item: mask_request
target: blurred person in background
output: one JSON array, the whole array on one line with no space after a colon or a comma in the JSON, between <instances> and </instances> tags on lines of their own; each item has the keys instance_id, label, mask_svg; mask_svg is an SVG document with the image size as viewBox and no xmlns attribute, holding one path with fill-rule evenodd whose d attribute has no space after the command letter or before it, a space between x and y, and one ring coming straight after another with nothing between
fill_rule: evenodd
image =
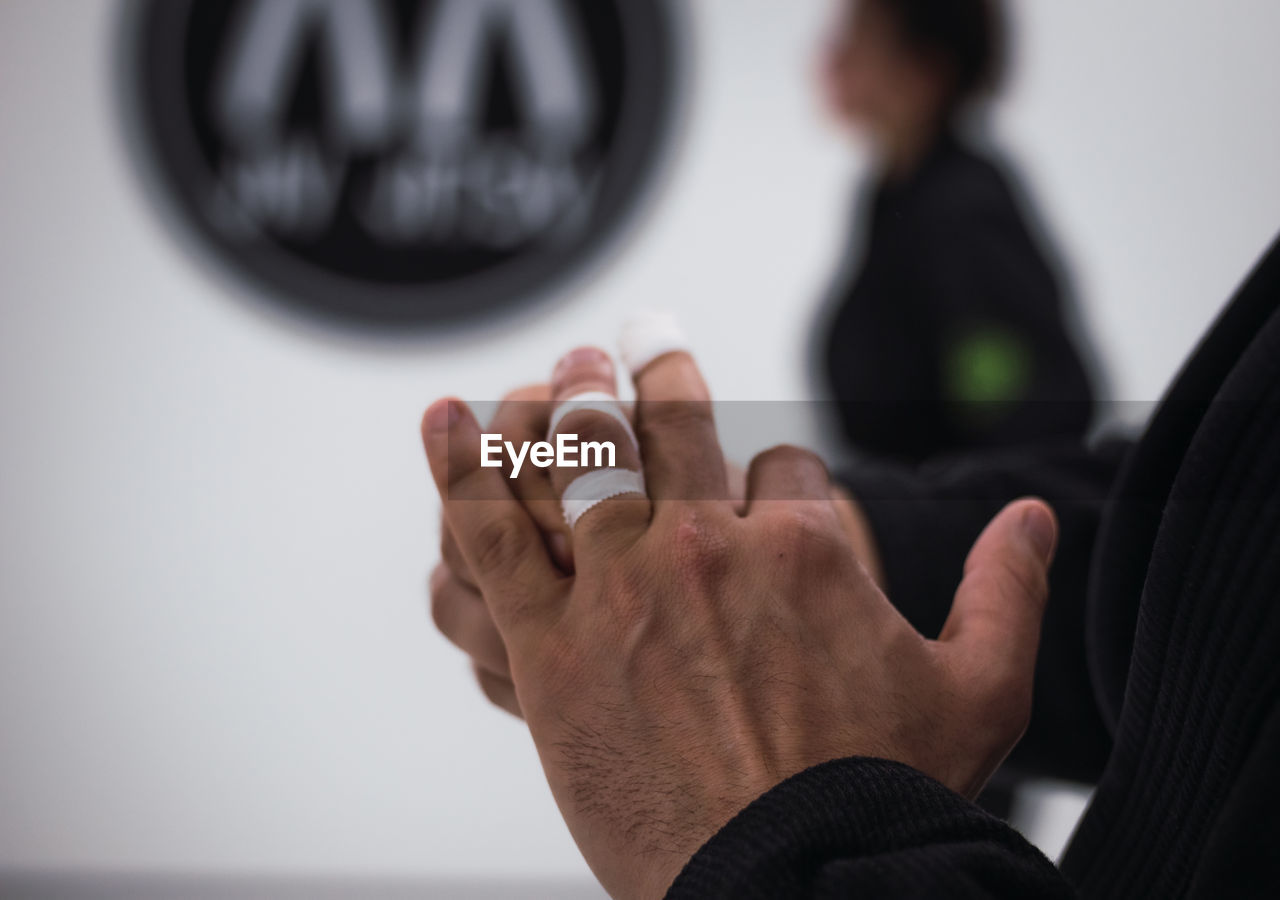
<instances>
[{"instance_id":1,"label":"blurred person in background","mask_svg":"<svg viewBox=\"0 0 1280 900\"><path fill-rule=\"evenodd\" d=\"M1000 0L840 0L840 17L821 62L825 102L839 121L868 143L876 173L864 191L854 230L859 237L834 286L818 332L815 359L827 395L835 399L842 436L864 454L914 462L953 451L1030 443L1085 434L1092 417L1093 390L1085 367L1067 329L1062 289L1050 259L1003 171L963 135L965 118L999 85L1006 52L1006 29Z\"/></svg>"}]
</instances>

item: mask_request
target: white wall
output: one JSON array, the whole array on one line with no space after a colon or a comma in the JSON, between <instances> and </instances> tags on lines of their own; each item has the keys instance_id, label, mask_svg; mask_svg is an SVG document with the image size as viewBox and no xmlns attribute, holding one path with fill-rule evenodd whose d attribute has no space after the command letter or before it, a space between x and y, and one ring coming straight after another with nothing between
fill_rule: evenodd
<instances>
[{"instance_id":1,"label":"white wall","mask_svg":"<svg viewBox=\"0 0 1280 900\"><path fill-rule=\"evenodd\" d=\"M125 155L112 98L111 40L118 8L105 0L4 0L0 5L0 786L0 865L403 874L580 874L585 871L555 811L522 727L484 706L461 658L433 633L424 610L424 581L434 555L436 509L415 436L420 409L442 392L482 398L539 375L575 342L608 339L627 310L642 304L680 307L714 386L728 399L785 399L806 395L801 357L809 313L836 249L850 163L842 143L820 124L809 95L809 63L826 0L697 0L692 6L697 64L687 135L655 212L618 258L565 300L488 332L393 347L340 336L267 311L184 255L140 192ZM1001 123L1062 235L1123 398L1151 399L1280 222L1280 70L1273 46L1280 10L1273 0L1024 1L1021 79Z\"/></svg>"}]
</instances>

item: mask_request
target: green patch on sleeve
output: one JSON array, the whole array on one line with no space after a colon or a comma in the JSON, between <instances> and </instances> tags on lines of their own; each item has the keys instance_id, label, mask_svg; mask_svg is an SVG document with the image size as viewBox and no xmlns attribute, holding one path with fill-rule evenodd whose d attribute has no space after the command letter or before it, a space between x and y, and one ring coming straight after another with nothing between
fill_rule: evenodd
<instances>
[{"instance_id":1,"label":"green patch on sleeve","mask_svg":"<svg viewBox=\"0 0 1280 900\"><path fill-rule=\"evenodd\" d=\"M942 368L944 394L950 402L964 404L995 404L1015 402L1025 397L1031 389L1033 361L1030 349L1017 333L1004 328L982 328L964 332L946 347Z\"/></svg>"}]
</instances>

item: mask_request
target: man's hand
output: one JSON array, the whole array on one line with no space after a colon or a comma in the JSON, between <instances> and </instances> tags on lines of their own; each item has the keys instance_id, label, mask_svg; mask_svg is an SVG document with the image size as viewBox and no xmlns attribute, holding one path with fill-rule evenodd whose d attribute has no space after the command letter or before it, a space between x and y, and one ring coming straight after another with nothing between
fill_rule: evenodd
<instances>
[{"instance_id":1,"label":"man's hand","mask_svg":"<svg viewBox=\"0 0 1280 900\"><path fill-rule=\"evenodd\" d=\"M435 404L424 419L424 438L451 532L500 635L516 700L528 723L557 803L582 851L606 889L619 898L659 898L696 849L747 804L790 775L837 757L876 756L907 763L966 796L974 796L1020 736L1029 716L1032 676L1056 532L1053 514L1039 500L1015 503L993 520L972 551L947 624L938 641L925 640L903 620L859 562L830 497L827 473L815 456L788 447L767 452L751 463L745 515L729 502L724 467L701 378L687 354L668 354L638 374L640 455L622 452L627 439L614 419L588 411L572 413L567 429L602 439L614 429L622 468L643 465L650 496L613 499L586 513L573 534L573 575L558 567L536 522L500 470L480 468L480 430L467 408L455 400ZM557 497L581 472L551 469L551 483ZM578 392L582 381L572 370L558 377L560 398Z\"/></svg>"},{"instance_id":2,"label":"man's hand","mask_svg":"<svg viewBox=\"0 0 1280 900\"><path fill-rule=\"evenodd\" d=\"M475 578L464 559L447 521L441 523L441 559L430 576L429 593L432 618L441 634L470 657L477 682L488 700L514 716L522 717L511 678L506 649ZM528 465L511 484L514 496L522 501L542 531L552 558L564 572L573 572L572 539L555 498L548 472ZM515 390L506 396L484 432L502 435L504 440L515 442L542 439L550 421L552 390L549 385L538 385ZM880 586L884 586L883 571L871 526L856 499L834 483L829 490L844 530L858 559ZM730 497L739 511L746 510L747 471L725 460ZM583 376L577 365L571 370L575 379ZM504 472L509 474L510 462L504 457ZM613 379L611 364L606 377Z\"/></svg>"}]
</instances>

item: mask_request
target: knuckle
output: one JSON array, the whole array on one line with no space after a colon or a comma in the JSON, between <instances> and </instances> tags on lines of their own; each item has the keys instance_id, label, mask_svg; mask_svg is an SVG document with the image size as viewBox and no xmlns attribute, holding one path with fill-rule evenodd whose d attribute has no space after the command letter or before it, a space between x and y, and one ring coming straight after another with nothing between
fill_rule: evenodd
<instances>
[{"instance_id":1,"label":"knuckle","mask_svg":"<svg viewBox=\"0 0 1280 900\"><path fill-rule=\"evenodd\" d=\"M544 620L546 607L543 602L545 598L530 588L515 586L508 586L499 594L493 595L494 599L492 606L497 611L490 615L496 629L499 625L497 616L501 617L501 626L508 629L522 629L540 622Z\"/></svg>"},{"instance_id":2,"label":"knuckle","mask_svg":"<svg viewBox=\"0 0 1280 900\"><path fill-rule=\"evenodd\" d=\"M529 540L525 530L510 518L503 516L489 519L475 528L472 541L472 557L481 572L503 572L511 570L529 549Z\"/></svg>"},{"instance_id":3,"label":"knuckle","mask_svg":"<svg viewBox=\"0 0 1280 900\"><path fill-rule=\"evenodd\" d=\"M679 431L694 430L709 427L714 422L710 403L705 401L654 400L647 403L640 407L643 425L646 430Z\"/></svg>"},{"instance_id":4,"label":"knuckle","mask_svg":"<svg viewBox=\"0 0 1280 900\"><path fill-rule=\"evenodd\" d=\"M446 528L443 532L440 543L440 553L443 564L452 574L458 572L462 563L462 556L455 538L451 530Z\"/></svg>"},{"instance_id":5,"label":"knuckle","mask_svg":"<svg viewBox=\"0 0 1280 900\"><path fill-rule=\"evenodd\" d=\"M669 535L670 550L676 561L680 573L687 578L700 582L721 575L730 564L731 548L728 538L720 524L693 505L684 505L675 513Z\"/></svg>"},{"instance_id":6,"label":"knuckle","mask_svg":"<svg viewBox=\"0 0 1280 900\"><path fill-rule=\"evenodd\" d=\"M650 514L649 500L626 495L605 500L588 511L575 525L573 531L576 540L581 539L591 544L598 544L611 550L621 551L630 543L637 530L648 523Z\"/></svg>"},{"instance_id":7,"label":"knuckle","mask_svg":"<svg viewBox=\"0 0 1280 900\"><path fill-rule=\"evenodd\" d=\"M756 456L755 463L762 465L792 467L815 465L822 466L825 470L825 465L819 457L811 451L794 445L783 444L768 449Z\"/></svg>"},{"instance_id":8,"label":"knuckle","mask_svg":"<svg viewBox=\"0 0 1280 900\"><path fill-rule=\"evenodd\" d=\"M503 706L502 698L499 693L498 688L494 681L487 673L482 670L477 670L475 673L476 680L482 692L488 701L493 704L499 706Z\"/></svg>"},{"instance_id":9,"label":"knuckle","mask_svg":"<svg viewBox=\"0 0 1280 900\"><path fill-rule=\"evenodd\" d=\"M844 539L828 516L824 516L816 503L804 503L796 502L774 510L770 516L770 546L776 547L778 552L794 562L827 566L835 564L846 548Z\"/></svg>"},{"instance_id":10,"label":"knuckle","mask_svg":"<svg viewBox=\"0 0 1280 900\"><path fill-rule=\"evenodd\" d=\"M451 599L446 590L440 589L434 589L431 594L430 610L433 623L437 630L447 637L450 633L454 619Z\"/></svg>"},{"instance_id":11,"label":"knuckle","mask_svg":"<svg viewBox=\"0 0 1280 900\"><path fill-rule=\"evenodd\" d=\"M448 603L441 594L435 592L431 597L431 619L436 631L448 638L452 621L449 615Z\"/></svg>"}]
</instances>

